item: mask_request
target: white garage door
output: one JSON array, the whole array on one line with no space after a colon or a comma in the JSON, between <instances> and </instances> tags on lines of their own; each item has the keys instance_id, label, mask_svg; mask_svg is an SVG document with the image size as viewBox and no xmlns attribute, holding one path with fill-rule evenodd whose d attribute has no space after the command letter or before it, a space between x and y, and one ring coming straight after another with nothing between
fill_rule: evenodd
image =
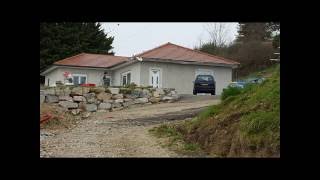
<instances>
[{"instance_id":1,"label":"white garage door","mask_svg":"<svg viewBox=\"0 0 320 180\"><path fill-rule=\"evenodd\" d=\"M195 77L198 75L212 75L214 78L214 75L213 70L207 69L196 69L195 73Z\"/></svg>"}]
</instances>

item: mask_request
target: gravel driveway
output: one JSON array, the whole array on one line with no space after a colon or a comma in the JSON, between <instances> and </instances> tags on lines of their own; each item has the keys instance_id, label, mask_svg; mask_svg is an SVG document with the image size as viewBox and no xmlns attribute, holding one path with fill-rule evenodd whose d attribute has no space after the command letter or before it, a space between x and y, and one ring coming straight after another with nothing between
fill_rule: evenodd
<instances>
[{"instance_id":1,"label":"gravel driveway","mask_svg":"<svg viewBox=\"0 0 320 180\"><path fill-rule=\"evenodd\" d=\"M135 107L119 111L103 113L94 113L88 118L80 121L74 128L57 132L52 135L49 131L49 135L40 140L40 157L179 157L179 155L159 145L159 140L149 134L148 130L165 122L181 120L194 116L207 106L218 103L219 99L214 96L202 95L198 96L186 95L182 95L182 99L178 102L157 104L139 107ZM41 130L42 135L45 130Z\"/></svg>"}]
</instances>

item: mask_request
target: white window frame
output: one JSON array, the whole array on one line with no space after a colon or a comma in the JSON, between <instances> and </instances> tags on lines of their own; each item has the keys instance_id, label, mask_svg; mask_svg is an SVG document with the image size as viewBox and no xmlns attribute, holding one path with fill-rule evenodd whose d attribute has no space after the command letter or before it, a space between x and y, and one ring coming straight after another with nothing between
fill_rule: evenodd
<instances>
[{"instance_id":1,"label":"white window frame","mask_svg":"<svg viewBox=\"0 0 320 180\"><path fill-rule=\"evenodd\" d=\"M79 81L78 83L80 86L80 77L85 77L86 79L85 84L87 84L88 79L86 74L72 74L73 82L74 85L74 76L78 76L79 77Z\"/></svg>"},{"instance_id":2,"label":"white window frame","mask_svg":"<svg viewBox=\"0 0 320 180\"><path fill-rule=\"evenodd\" d=\"M127 81L128 82L127 74L131 73L130 74L130 83L134 82L132 80L132 75L131 71L127 71L122 73L121 72L120 79L121 85L124 86L123 81L123 76L126 76L126 82L128 85Z\"/></svg>"},{"instance_id":3,"label":"white window frame","mask_svg":"<svg viewBox=\"0 0 320 180\"><path fill-rule=\"evenodd\" d=\"M162 88L162 69L157 67L153 67L149 68L149 86L153 86L152 83L152 70L156 70L159 71L159 88Z\"/></svg>"}]
</instances>

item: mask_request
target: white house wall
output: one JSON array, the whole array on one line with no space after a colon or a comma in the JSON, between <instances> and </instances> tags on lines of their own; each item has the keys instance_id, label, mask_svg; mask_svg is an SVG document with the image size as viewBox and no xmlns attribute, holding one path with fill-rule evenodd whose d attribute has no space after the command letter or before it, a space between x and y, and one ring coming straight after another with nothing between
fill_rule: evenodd
<instances>
[{"instance_id":1,"label":"white house wall","mask_svg":"<svg viewBox=\"0 0 320 180\"><path fill-rule=\"evenodd\" d=\"M62 81L63 83L64 78L63 73L65 72L69 72L72 74L82 74L87 75L87 83L92 83L97 85L98 86L103 85L103 78L105 70L101 69L86 69L72 68L62 67L58 67L58 68L52 71L45 76L46 82L45 86L46 84L47 86L47 80L49 77L50 81L50 86L54 86L56 81Z\"/></svg>"},{"instance_id":2,"label":"white house wall","mask_svg":"<svg viewBox=\"0 0 320 180\"><path fill-rule=\"evenodd\" d=\"M112 74L112 85L115 86L120 86L121 84L121 74L126 72L131 71L131 81L139 86L140 86L140 62L136 62L138 63L135 63L125 67L123 67L119 69L114 70Z\"/></svg>"},{"instance_id":3,"label":"white house wall","mask_svg":"<svg viewBox=\"0 0 320 180\"><path fill-rule=\"evenodd\" d=\"M193 88L193 81L195 80L196 70L201 69L205 69L213 71L214 78L216 82L216 94L220 95L222 91L232 80L232 69L227 67L218 67L195 65L186 65L169 63L153 62L139 62L126 66L108 73L111 75L111 86L120 86L121 82L121 73L131 71L131 82L133 82L139 86L150 86L150 77L149 73L151 68L156 68L160 69L160 87L165 88L174 88L181 94L192 94ZM63 73L67 71L73 74L83 74L87 75L87 83L93 83L99 86L103 84L103 77L105 70L103 69L85 69L62 67L58 67L58 68L45 75L45 85L47 85L49 79L50 86L54 86L56 81L64 81Z\"/></svg>"},{"instance_id":4,"label":"white house wall","mask_svg":"<svg viewBox=\"0 0 320 180\"><path fill-rule=\"evenodd\" d=\"M226 67L214 67L210 66L192 65L185 65L169 63L145 62L141 62L141 68L140 83L145 86L149 85L149 78L150 78L149 74L150 68L157 68L161 69L160 76L160 83L162 88L175 88L179 94L192 94L193 90L193 81L195 80L196 70L201 69L207 69L213 71L214 78L216 82L216 94L219 95L222 93L223 88L227 87L232 80L232 68Z\"/></svg>"},{"instance_id":5,"label":"white house wall","mask_svg":"<svg viewBox=\"0 0 320 180\"><path fill-rule=\"evenodd\" d=\"M45 75L45 86L50 86L55 86L56 81L62 81L63 79L61 79L60 74L63 74L59 72L61 71L59 70L61 69L57 68ZM49 85L48 85L48 81L49 81ZM62 77L63 78L63 75L61 75Z\"/></svg>"},{"instance_id":6,"label":"white house wall","mask_svg":"<svg viewBox=\"0 0 320 180\"><path fill-rule=\"evenodd\" d=\"M103 85L103 78L105 70L101 69L102 70L96 69L79 69L65 68L61 68L62 73L63 72L67 71L71 73L72 74L83 74L87 75L87 83L92 83L97 85L98 86Z\"/></svg>"}]
</instances>

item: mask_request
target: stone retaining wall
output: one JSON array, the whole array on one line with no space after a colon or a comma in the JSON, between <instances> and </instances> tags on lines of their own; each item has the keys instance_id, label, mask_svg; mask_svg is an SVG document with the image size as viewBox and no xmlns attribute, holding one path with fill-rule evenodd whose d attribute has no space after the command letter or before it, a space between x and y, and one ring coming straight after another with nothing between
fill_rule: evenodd
<instances>
[{"instance_id":1,"label":"stone retaining wall","mask_svg":"<svg viewBox=\"0 0 320 180\"><path fill-rule=\"evenodd\" d=\"M137 105L145 105L157 103L168 103L177 101L180 97L177 93L174 88L162 88L164 89L156 88L141 87L127 88L116 88L94 87L75 87L63 86L61 87L57 87L49 88L44 90L40 90L40 104L45 103L55 103L64 108L71 110L72 114L76 115L83 111L94 112L103 112L119 110L132 106Z\"/></svg>"}]
</instances>

